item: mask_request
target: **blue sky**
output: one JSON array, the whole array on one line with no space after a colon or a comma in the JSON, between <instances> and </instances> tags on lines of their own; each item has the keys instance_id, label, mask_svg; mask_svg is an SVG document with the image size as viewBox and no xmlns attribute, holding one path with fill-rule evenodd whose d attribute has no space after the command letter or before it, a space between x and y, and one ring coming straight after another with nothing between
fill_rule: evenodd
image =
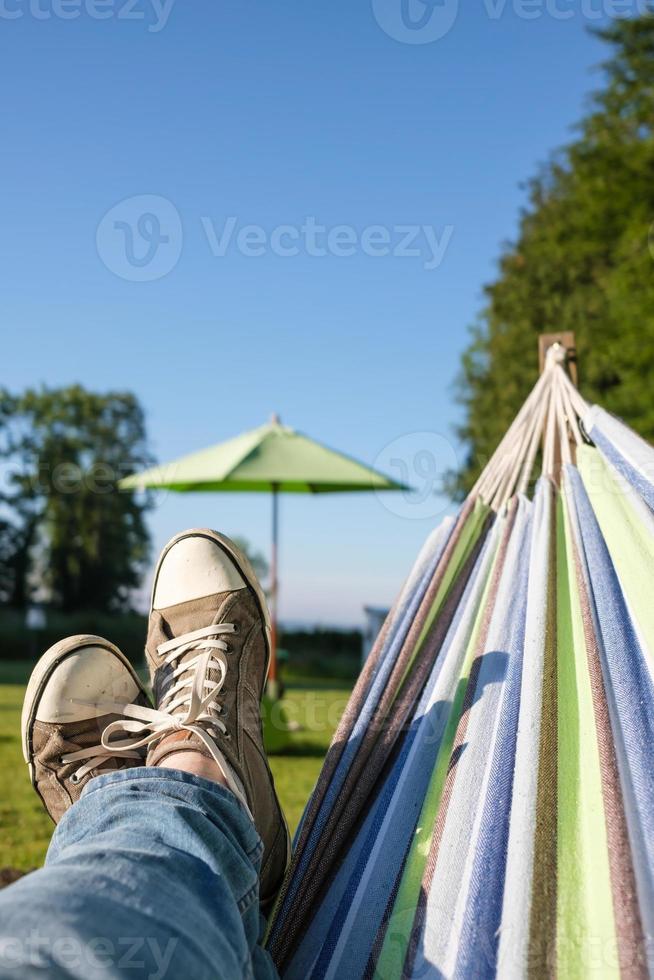
<instances>
[{"instance_id":1,"label":"blue sky","mask_svg":"<svg viewBox=\"0 0 654 980\"><path fill-rule=\"evenodd\" d=\"M493 277L501 243L514 235L525 181L552 149L566 141L597 78L590 72L603 50L586 32L602 2L468 0L459 9L449 0L439 6L429 26L443 37L421 39L400 20L400 0L271 3L260 0L177 0L165 8L151 0L2 0L0 7L2 107L2 221L0 227L2 382L14 390L40 383L135 390L145 407L153 450L161 462L220 441L280 413L283 421L372 464L404 459L413 483L424 488L433 470L415 472L420 446L427 446L439 469L456 460L452 387L469 327L481 307L483 284ZM427 532L448 509L447 501L431 498L425 503L347 495L328 498L287 497L282 501L282 617L343 624L360 621L362 604L390 604ZM150 518L156 549L183 526L208 524L247 537L262 552L268 549L269 501L265 496L167 495ZM306 240L306 221L325 228L318 246ZM421 0L408 0L410 17L430 13ZM415 255L399 255L409 226Z\"/></svg>"}]
</instances>

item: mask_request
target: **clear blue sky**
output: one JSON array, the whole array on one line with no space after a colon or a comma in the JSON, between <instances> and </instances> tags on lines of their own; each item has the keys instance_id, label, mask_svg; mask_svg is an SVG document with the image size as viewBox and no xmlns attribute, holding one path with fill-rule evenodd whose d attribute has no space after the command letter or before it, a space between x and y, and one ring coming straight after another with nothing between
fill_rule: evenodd
<instances>
[{"instance_id":1,"label":"clear blue sky","mask_svg":"<svg viewBox=\"0 0 654 980\"><path fill-rule=\"evenodd\" d=\"M135 390L146 409L152 447L161 462L263 423L274 409L285 422L368 462L407 456L410 467L425 431L451 440L441 460L454 457L452 385L468 330L482 304L482 285L493 277L501 243L514 234L526 180L551 150L566 140L596 79L589 70L602 56L601 45L586 35L592 3L547 2L534 20L520 16L517 1L466 0L448 34L427 44L403 43L382 30L401 35L400 0L272 3L261 0L176 0L164 25L150 0L139 0L131 10L120 0L90 9L83 0L3 0L0 21L2 108L2 221L0 227L2 381L14 390L40 383ZM422 541L448 503L438 500L427 515L400 499L389 508L373 496L285 497L282 509L282 617L342 624L360 620L362 604L390 604ZM328 228L345 224L358 236L371 226L383 226L395 247L400 225L428 225L447 247L436 269L423 242L421 257L366 255L357 243L353 255L310 255L302 242L297 255L280 256L267 244L257 258L231 242L223 256L212 253L211 229L218 238L228 217L271 233L282 224L299 230L308 216ZM247 537L263 552L268 549L269 501L262 496L167 495L150 518L156 549L183 526L209 524ZM142 195L164 197L175 210L159 213L173 267L166 276L139 282L152 224L133 243L138 262L124 278L126 234L113 221L130 221L138 202L101 219L115 204ZM426 11L421 0L410 0L415 17ZM566 20L553 15L556 8L573 12ZM452 0L433 16L453 13Z\"/></svg>"}]
</instances>

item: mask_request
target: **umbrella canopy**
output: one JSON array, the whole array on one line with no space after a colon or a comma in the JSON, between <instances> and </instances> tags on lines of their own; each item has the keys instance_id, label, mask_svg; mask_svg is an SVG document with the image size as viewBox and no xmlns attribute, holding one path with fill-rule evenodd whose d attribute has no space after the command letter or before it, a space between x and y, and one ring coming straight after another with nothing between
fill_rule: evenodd
<instances>
[{"instance_id":1,"label":"umbrella canopy","mask_svg":"<svg viewBox=\"0 0 654 980\"><path fill-rule=\"evenodd\" d=\"M271 422L227 441L168 463L128 477L120 482L124 489L159 488L185 492L211 491L321 493L409 489L371 468L288 427L274 418Z\"/></svg>"},{"instance_id":2,"label":"umbrella canopy","mask_svg":"<svg viewBox=\"0 0 654 980\"><path fill-rule=\"evenodd\" d=\"M303 493L320 493L409 490L406 486L391 480L379 472L280 423L276 415L271 422L220 444L125 478L119 484L122 489L158 488L182 492L271 492L273 502L270 601L272 627L269 690L273 697L276 691L277 669L276 663L278 582L277 569L278 541L278 492Z\"/></svg>"}]
</instances>

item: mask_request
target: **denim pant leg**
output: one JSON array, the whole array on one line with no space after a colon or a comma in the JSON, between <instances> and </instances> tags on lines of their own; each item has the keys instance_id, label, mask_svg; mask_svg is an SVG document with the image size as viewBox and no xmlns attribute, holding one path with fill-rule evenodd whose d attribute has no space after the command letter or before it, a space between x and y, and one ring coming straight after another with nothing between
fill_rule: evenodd
<instances>
[{"instance_id":1,"label":"denim pant leg","mask_svg":"<svg viewBox=\"0 0 654 980\"><path fill-rule=\"evenodd\" d=\"M278 976L269 956L258 944L262 922L258 907L259 871L263 845L249 817L233 795L218 784L175 770L143 767L102 775L92 780L57 826L43 867L0 892L0 978L48 977L54 980L108 980L115 977L157 980L237 980L254 977L269 980Z\"/></svg>"}]
</instances>

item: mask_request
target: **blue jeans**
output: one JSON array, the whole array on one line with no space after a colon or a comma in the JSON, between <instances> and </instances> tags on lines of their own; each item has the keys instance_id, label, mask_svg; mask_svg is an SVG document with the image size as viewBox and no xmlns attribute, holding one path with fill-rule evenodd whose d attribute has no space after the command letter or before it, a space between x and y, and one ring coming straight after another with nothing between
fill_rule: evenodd
<instances>
[{"instance_id":1,"label":"blue jeans","mask_svg":"<svg viewBox=\"0 0 654 980\"><path fill-rule=\"evenodd\" d=\"M0 892L0 978L46 977L50 980L107 980L114 977L157 980L233 980L278 977L269 955L258 945L262 923L259 908L259 869L263 846L250 818L232 794L219 785L180 771L143 767L102 775L92 780L57 826L43 867Z\"/></svg>"}]
</instances>

